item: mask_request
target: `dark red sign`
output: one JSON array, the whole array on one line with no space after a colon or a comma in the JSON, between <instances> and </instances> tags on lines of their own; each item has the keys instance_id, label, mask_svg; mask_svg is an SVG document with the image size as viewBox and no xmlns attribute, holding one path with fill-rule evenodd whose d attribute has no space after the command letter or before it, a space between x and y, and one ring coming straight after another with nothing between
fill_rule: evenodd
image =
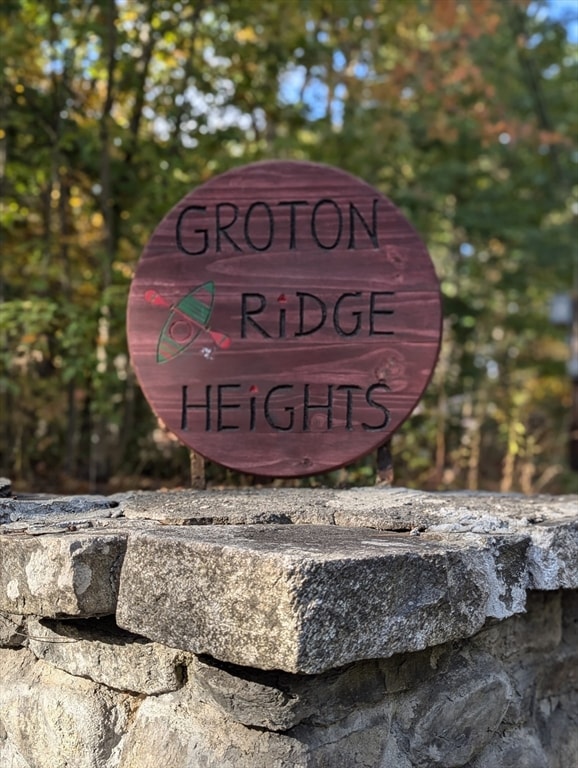
<instances>
[{"instance_id":1,"label":"dark red sign","mask_svg":"<svg viewBox=\"0 0 578 768\"><path fill-rule=\"evenodd\" d=\"M131 288L128 310L128 334L131 357L144 393L156 413L183 442L209 459L242 471L271 476L296 476L322 472L351 462L384 443L414 409L431 377L440 344L441 315L439 286L428 252L416 232L393 204L369 185L340 170L305 162L267 162L246 166L221 175L190 193L170 211L153 234L141 258Z\"/></svg>"}]
</instances>

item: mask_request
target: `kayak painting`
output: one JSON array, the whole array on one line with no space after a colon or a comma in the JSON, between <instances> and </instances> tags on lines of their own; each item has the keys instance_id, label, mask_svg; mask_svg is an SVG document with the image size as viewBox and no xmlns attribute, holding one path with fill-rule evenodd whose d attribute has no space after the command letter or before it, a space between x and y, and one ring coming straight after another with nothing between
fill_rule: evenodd
<instances>
[{"instance_id":1,"label":"kayak painting","mask_svg":"<svg viewBox=\"0 0 578 768\"><path fill-rule=\"evenodd\" d=\"M231 341L229 336L209 328L215 297L215 287L213 281L208 281L192 290L173 305L154 290L148 290L145 294L145 300L154 306L165 307L169 309L169 314L159 336L156 357L157 363L166 363L177 357L187 350L196 339L202 334L207 334L220 349L227 349L230 345Z\"/></svg>"}]
</instances>

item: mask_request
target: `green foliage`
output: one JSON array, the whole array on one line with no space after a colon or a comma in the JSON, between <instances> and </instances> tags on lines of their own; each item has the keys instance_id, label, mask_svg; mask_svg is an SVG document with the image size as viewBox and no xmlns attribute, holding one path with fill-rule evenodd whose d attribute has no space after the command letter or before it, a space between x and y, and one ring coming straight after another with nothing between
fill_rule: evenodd
<instances>
[{"instance_id":1,"label":"green foliage","mask_svg":"<svg viewBox=\"0 0 578 768\"><path fill-rule=\"evenodd\" d=\"M140 251L161 217L192 187L235 165L265 158L309 159L339 166L377 186L401 207L427 242L440 276L445 305L444 344L438 370L424 400L393 442L398 483L431 487L486 487L529 491L568 490L575 481L564 464L571 392L563 370L567 351L563 330L551 328L546 317L550 295L571 290L578 238L576 232L578 147L577 56L561 25L542 12L545 4L520 0L300 0L293 2L238 0L116 3L112 0L25 0L0 3L3 67L0 73L0 215L2 258L0 277L0 471L44 491L84 479L91 488L127 475L127 484L186 482L188 455L158 424L141 396L127 361L124 316L128 287ZM304 482L368 483L376 476L373 456L350 468ZM248 482L218 467L208 467L213 483Z\"/></svg>"}]
</instances>

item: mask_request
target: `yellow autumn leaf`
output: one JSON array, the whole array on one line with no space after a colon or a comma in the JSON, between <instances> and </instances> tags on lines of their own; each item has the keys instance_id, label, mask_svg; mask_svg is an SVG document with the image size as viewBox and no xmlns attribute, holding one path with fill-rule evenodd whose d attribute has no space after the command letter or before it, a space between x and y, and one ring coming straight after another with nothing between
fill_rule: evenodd
<instances>
[{"instance_id":1,"label":"yellow autumn leaf","mask_svg":"<svg viewBox=\"0 0 578 768\"><path fill-rule=\"evenodd\" d=\"M252 27L245 27L235 32L235 37L236 41L242 44L249 43L254 43L257 41L258 37L255 31Z\"/></svg>"}]
</instances>

